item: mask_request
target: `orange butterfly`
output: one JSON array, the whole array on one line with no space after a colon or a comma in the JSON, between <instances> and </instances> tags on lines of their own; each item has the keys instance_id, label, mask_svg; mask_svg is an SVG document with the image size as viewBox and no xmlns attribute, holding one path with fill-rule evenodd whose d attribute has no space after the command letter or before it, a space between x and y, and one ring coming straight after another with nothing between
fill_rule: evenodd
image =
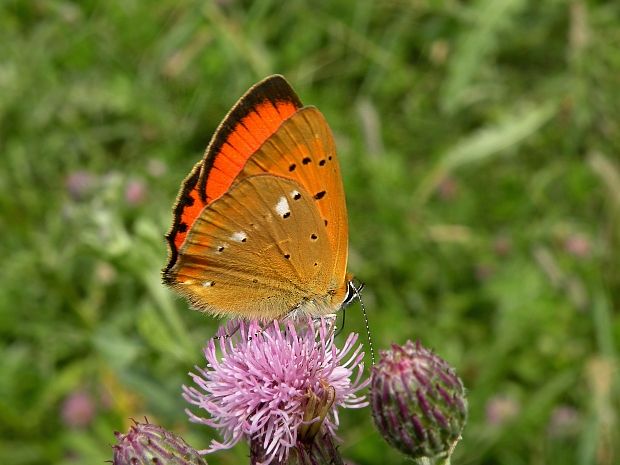
<instances>
[{"instance_id":1,"label":"orange butterfly","mask_svg":"<svg viewBox=\"0 0 620 465\"><path fill-rule=\"evenodd\" d=\"M163 281L191 301L196 308L217 315L246 318L274 319L292 315L322 316L334 313L353 298L356 292L346 272L348 249L348 229L345 198L333 136L323 116L316 108L303 105L283 76L273 75L253 86L235 105L217 129L201 161L197 163L183 183L173 211L173 223L166 237L169 248L169 260L163 271Z\"/></svg>"}]
</instances>

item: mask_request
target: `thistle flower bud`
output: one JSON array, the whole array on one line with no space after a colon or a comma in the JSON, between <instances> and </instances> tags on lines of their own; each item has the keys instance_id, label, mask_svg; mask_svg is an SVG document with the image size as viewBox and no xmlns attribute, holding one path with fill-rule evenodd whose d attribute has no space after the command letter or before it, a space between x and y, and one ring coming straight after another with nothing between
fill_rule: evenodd
<instances>
[{"instance_id":1,"label":"thistle flower bud","mask_svg":"<svg viewBox=\"0 0 620 465\"><path fill-rule=\"evenodd\" d=\"M207 465L206 460L201 457L197 451L190 446L179 436L157 425L136 422L125 435L118 432L114 433L119 444L114 445L113 465L151 465L155 464L178 465Z\"/></svg>"},{"instance_id":2,"label":"thistle flower bud","mask_svg":"<svg viewBox=\"0 0 620 465\"><path fill-rule=\"evenodd\" d=\"M448 363L418 343L414 344L410 340L403 347L394 345L391 350L382 352L380 361L373 369L371 377L371 403L373 416L376 426L388 443L407 455L415 459L425 458L432 463L449 463L449 457L459 439L467 417L467 405L462 382Z\"/></svg>"}]
</instances>

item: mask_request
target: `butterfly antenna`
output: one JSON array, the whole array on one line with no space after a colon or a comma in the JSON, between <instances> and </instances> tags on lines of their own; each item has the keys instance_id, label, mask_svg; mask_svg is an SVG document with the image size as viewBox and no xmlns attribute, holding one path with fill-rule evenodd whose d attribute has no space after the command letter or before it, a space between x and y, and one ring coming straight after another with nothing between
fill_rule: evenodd
<instances>
[{"instance_id":1,"label":"butterfly antenna","mask_svg":"<svg viewBox=\"0 0 620 465\"><path fill-rule=\"evenodd\" d=\"M361 298L361 291L365 285L363 283L358 287L353 286L354 292L360 303L361 308L363 313L368 342L372 365L375 365L375 357L373 344L366 310L363 302Z\"/></svg>"}]
</instances>

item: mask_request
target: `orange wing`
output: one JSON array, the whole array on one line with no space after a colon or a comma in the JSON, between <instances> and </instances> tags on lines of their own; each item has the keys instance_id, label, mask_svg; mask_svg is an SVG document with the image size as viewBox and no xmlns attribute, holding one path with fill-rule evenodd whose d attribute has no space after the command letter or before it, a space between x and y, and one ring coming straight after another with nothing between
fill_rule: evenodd
<instances>
[{"instance_id":1,"label":"orange wing","mask_svg":"<svg viewBox=\"0 0 620 465\"><path fill-rule=\"evenodd\" d=\"M344 301L347 288L348 227L344 191L332 133L321 113L315 107L304 107L282 76L272 76L253 87L232 109L214 135L203 160L197 164L184 182L174 210L174 222L167 236L170 250L169 261L164 270L164 282L188 298L196 307L216 314L268 318L281 317L297 309L315 315L335 312Z\"/></svg>"},{"instance_id":2,"label":"orange wing","mask_svg":"<svg viewBox=\"0 0 620 465\"><path fill-rule=\"evenodd\" d=\"M163 271L165 283L167 275L178 259L178 251L186 239L188 232L204 207L227 191L249 158L279 126L302 106L300 100L283 76L275 75L267 78L250 88L235 105L224 119L216 131L205 153L203 160L196 164L182 185L173 210L173 223L166 236L169 249L169 259Z\"/></svg>"},{"instance_id":3,"label":"orange wing","mask_svg":"<svg viewBox=\"0 0 620 465\"><path fill-rule=\"evenodd\" d=\"M281 176L294 180L312 195L322 219L334 256L329 273L335 281L332 285L338 287L342 292L343 300L346 287L346 272L348 253L348 227L345 197L337 154L332 133L325 119L318 109L309 106L301 109L283 123L280 127L251 157L238 177L237 183L249 176L265 173Z\"/></svg>"},{"instance_id":4,"label":"orange wing","mask_svg":"<svg viewBox=\"0 0 620 465\"><path fill-rule=\"evenodd\" d=\"M170 284L175 290L189 299L195 307L213 314L238 317L268 319L281 318L292 312L316 316L333 313L339 309L344 298L346 283L335 280L332 275L335 257L315 197L294 180L268 174L262 174L248 177L235 183L231 189L203 210L196 220L179 252L179 258L169 274L174 278Z\"/></svg>"}]
</instances>

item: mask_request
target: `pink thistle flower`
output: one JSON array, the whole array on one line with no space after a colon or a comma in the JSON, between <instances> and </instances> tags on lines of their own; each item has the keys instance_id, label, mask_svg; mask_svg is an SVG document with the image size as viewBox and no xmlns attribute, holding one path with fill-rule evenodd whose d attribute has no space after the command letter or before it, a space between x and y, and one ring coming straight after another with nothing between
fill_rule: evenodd
<instances>
[{"instance_id":1,"label":"pink thistle flower","mask_svg":"<svg viewBox=\"0 0 620 465\"><path fill-rule=\"evenodd\" d=\"M147 190L146 186L143 181L136 179L131 179L127 184L125 188L125 192L124 196L127 203L132 206L136 206L144 202L146 198L147 194Z\"/></svg>"},{"instance_id":2,"label":"pink thistle flower","mask_svg":"<svg viewBox=\"0 0 620 465\"><path fill-rule=\"evenodd\" d=\"M83 428L89 425L93 419L96 413L96 409L95 402L92 397L87 391L78 390L71 393L64 401L62 405L61 416L64 423L68 426L76 428Z\"/></svg>"},{"instance_id":3,"label":"pink thistle flower","mask_svg":"<svg viewBox=\"0 0 620 465\"><path fill-rule=\"evenodd\" d=\"M224 442L212 441L210 448L199 452L204 454L230 448L242 439L251 440L253 445L262 443L263 450L261 455L266 465L275 460L281 462L286 460L291 449L303 442L311 442L319 431L334 436L339 423L338 408L360 408L369 405L358 391L366 387L370 380L363 380L363 353L359 344L356 348L357 334L350 334L340 350L335 346L332 328L324 318L314 322L309 319L302 325L295 326L291 320L282 323L275 321L263 329L257 321L231 323L220 329L219 344L220 356L216 348L216 338L211 339L204 350L207 367L190 374L197 387L183 386L184 398L190 403L207 412L211 418L203 418L187 410L190 421L217 428L223 436Z\"/></svg>"},{"instance_id":4,"label":"pink thistle flower","mask_svg":"<svg viewBox=\"0 0 620 465\"><path fill-rule=\"evenodd\" d=\"M65 183L67 190L72 198L77 201L85 199L89 193L95 189L97 182L96 176L86 171L75 171L66 178Z\"/></svg>"}]
</instances>

